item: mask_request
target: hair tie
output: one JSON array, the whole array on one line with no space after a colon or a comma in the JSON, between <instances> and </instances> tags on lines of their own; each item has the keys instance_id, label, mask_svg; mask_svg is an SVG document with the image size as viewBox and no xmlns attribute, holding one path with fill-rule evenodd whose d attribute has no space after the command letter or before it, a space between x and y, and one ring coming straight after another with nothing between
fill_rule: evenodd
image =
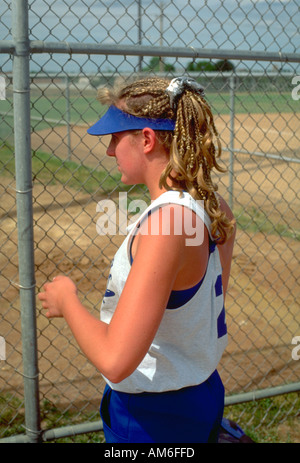
<instances>
[{"instance_id":1,"label":"hair tie","mask_svg":"<svg viewBox=\"0 0 300 463\"><path fill-rule=\"evenodd\" d=\"M194 91L204 98L205 97L204 88L193 79L186 77L179 77L171 80L169 85L166 90L170 100L170 105L173 110L176 110L178 98L182 95L185 90L189 90Z\"/></svg>"}]
</instances>

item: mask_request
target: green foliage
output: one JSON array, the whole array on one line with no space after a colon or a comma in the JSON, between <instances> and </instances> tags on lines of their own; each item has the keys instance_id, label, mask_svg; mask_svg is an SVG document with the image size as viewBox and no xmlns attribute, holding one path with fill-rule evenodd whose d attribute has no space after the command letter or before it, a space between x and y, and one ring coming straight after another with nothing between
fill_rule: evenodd
<instances>
[{"instance_id":1,"label":"green foliage","mask_svg":"<svg viewBox=\"0 0 300 463\"><path fill-rule=\"evenodd\" d=\"M224 59L226 60L220 60L215 63L215 70L217 71L226 72L230 71L234 71L235 68L232 62L228 60Z\"/></svg>"},{"instance_id":2,"label":"green foliage","mask_svg":"<svg viewBox=\"0 0 300 463\"><path fill-rule=\"evenodd\" d=\"M168 72L173 72L175 71L175 67L171 64L164 61L162 58L158 57L152 57L150 60L149 64L145 67L143 69L144 72L158 72L162 69L160 68L162 62L162 67L163 71Z\"/></svg>"},{"instance_id":3,"label":"green foliage","mask_svg":"<svg viewBox=\"0 0 300 463\"><path fill-rule=\"evenodd\" d=\"M233 63L231 61L227 60L220 60L216 62L202 60L197 62L194 60L188 64L186 70L189 72L221 72L234 71L235 67Z\"/></svg>"}]
</instances>

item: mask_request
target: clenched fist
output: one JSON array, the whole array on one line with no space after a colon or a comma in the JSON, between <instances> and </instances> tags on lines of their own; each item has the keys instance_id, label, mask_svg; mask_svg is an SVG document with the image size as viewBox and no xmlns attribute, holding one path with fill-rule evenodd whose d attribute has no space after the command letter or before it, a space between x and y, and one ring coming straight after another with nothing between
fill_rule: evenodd
<instances>
[{"instance_id":1,"label":"clenched fist","mask_svg":"<svg viewBox=\"0 0 300 463\"><path fill-rule=\"evenodd\" d=\"M61 275L53 278L52 282L46 283L43 288L44 291L39 293L38 296L39 299L42 303L42 307L47 310L46 317L50 318L57 317L64 317L64 309L67 302L75 296L77 296L77 289L75 285L72 280L68 277Z\"/></svg>"}]
</instances>

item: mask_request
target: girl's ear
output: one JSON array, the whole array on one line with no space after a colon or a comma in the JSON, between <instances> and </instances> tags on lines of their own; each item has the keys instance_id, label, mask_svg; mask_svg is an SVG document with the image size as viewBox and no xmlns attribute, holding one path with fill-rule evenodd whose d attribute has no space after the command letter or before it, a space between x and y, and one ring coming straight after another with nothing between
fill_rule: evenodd
<instances>
[{"instance_id":1,"label":"girl's ear","mask_svg":"<svg viewBox=\"0 0 300 463\"><path fill-rule=\"evenodd\" d=\"M154 130L150 128L147 127L142 130L143 136L143 142L144 152L147 153L151 152L154 149L156 141L156 135Z\"/></svg>"}]
</instances>

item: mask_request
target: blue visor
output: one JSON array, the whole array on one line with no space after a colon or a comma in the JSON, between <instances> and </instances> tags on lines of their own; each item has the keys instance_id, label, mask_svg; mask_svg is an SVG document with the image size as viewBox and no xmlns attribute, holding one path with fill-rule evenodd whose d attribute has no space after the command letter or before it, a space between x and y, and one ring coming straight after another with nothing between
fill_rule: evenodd
<instances>
[{"instance_id":1,"label":"blue visor","mask_svg":"<svg viewBox=\"0 0 300 463\"><path fill-rule=\"evenodd\" d=\"M168 119L157 119L137 117L126 113L114 106L110 106L107 111L100 120L90 127L87 131L90 135L97 135L97 136L132 130L139 130L147 127L156 130L174 131L175 125L175 121Z\"/></svg>"}]
</instances>

